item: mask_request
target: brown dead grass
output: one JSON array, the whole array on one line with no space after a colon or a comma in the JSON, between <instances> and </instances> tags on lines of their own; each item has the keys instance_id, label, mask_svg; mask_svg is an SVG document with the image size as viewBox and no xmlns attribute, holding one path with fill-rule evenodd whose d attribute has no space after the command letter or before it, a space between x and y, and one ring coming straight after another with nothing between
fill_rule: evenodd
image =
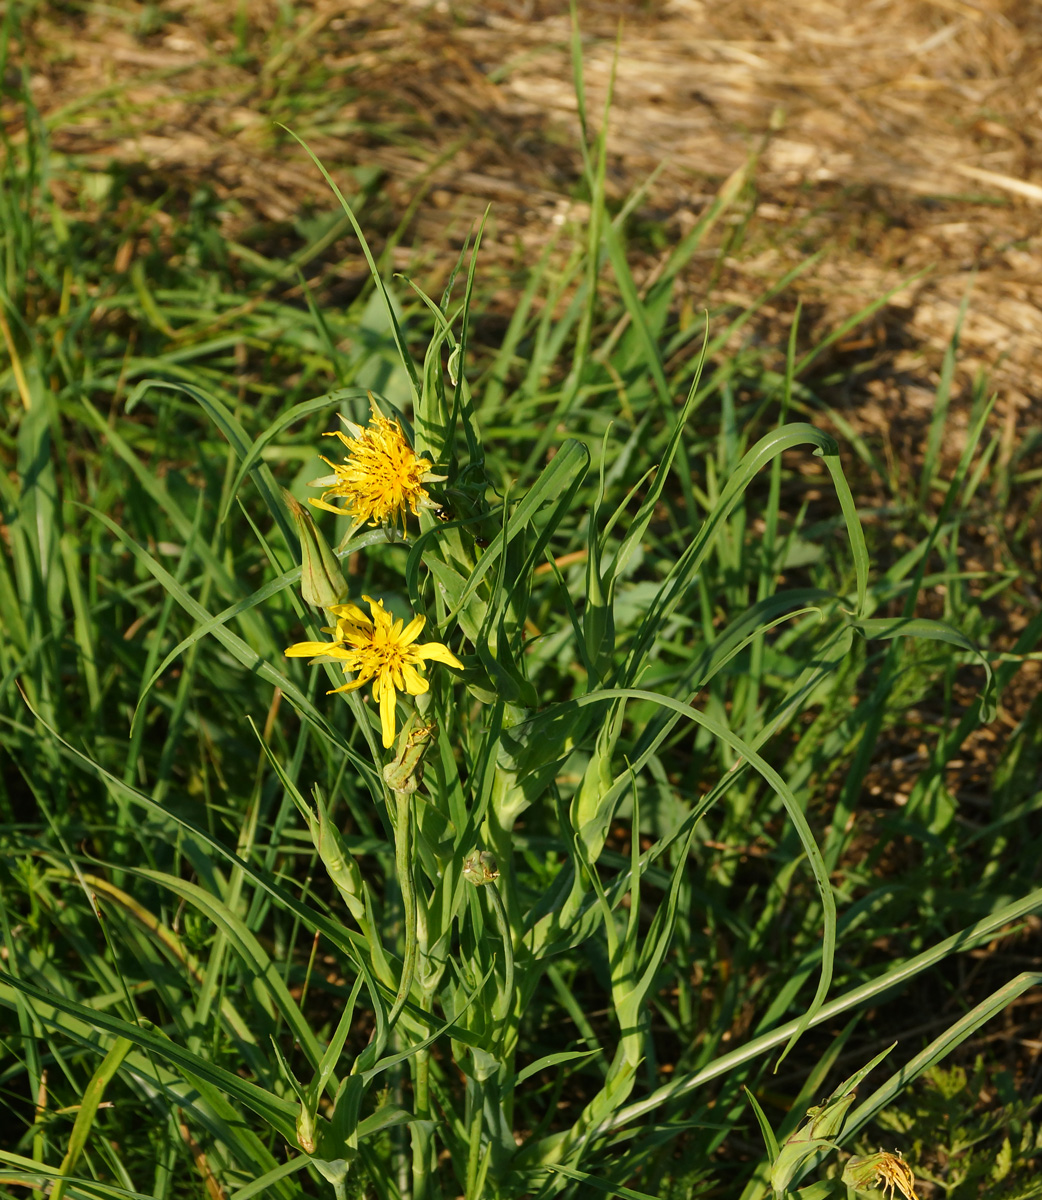
<instances>
[{"instance_id":1,"label":"brown dead grass","mask_svg":"<svg viewBox=\"0 0 1042 1200\"><path fill-rule=\"evenodd\" d=\"M863 333L871 352L887 350L897 375L910 367L925 388L969 288L973 294L960 349L964 376L985 368L1018 427L1041 399L1036 367L1042 338L1042 149L1042 9L1030 0L813 0L803 3L684 0L580 4L590 112L602 109L621 25L611 133L611 186L620 196L663 167L642 209L672 243L703 208L720 183L760 147L755 216L745 247L714 277L708 257L693 261L682 282L695 302L750 299L814 248L829 252L797 286L821 333L920 270L930 273L895 296L883 318ZM206 182L230 202L229 233L259 221L286 221L308 206L328 207L328 189L301 151L271 122L281 119L307 138L336 175L358 164L383 170L382 199L394 220L419 198L406 244L423 246L428 270L446 269L471 222L493 204L485 261L508 266L531 260L575 207L578 127L565 4L530 0L420 4L347 0L299 6L288 24L272 0L251 4L244 38L236 32L236 3L170 0L157 9L126 0L120 5L40 6L24 32L34 98L51 128L55 148L96 171L115 160L183 188ZM889 387L859 398L860 420L884 428L903 401ZM792 303L783 301L767 313L780 345ZM8 103L3 122L16 133L21 114Z\"/></svg>"}]
</instances>

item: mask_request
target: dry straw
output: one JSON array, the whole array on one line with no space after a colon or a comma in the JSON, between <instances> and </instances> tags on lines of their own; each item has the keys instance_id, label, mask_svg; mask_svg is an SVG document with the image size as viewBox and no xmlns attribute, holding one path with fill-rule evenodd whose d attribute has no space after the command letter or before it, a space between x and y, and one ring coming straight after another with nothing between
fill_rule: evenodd
<instances>
[{"instance_id":1,"label":"dry straw","mask_svg":"<svg viewBox=\"0 0 1042 1200\"><path fill-rule=\"evenodd\" d=\"M718 187L767 136L756 177L759 235L717 278L709 258L693 261L684 283L697 307L715 299L751 300L813 245L836 248L798 284L826 330L923 267L932 272L902 294L860 348L885 354L895 339L937 352L951 335L959 305L972 279L975 299L962 332L962 366L993 368L1002 406L1013 412L1038 397L1032 359L1042 339L1042 281L1037 230L1042 184L1038 147L1024 132L1038 120L1042 74L1042 8L1001 0L900 0L733 3L675 0L663 4L579 5L590 111L597 111L608 85L621 17L610 185L622 195L664 163L645 204L646 214L673 235L689 225ZM449 270L460 238L491 201L495 216L483 242L484 270L528 260L577 209L578 137L566 7L537 0L392 5L304 6L288 32L274 3L251 5L246 53L237 53L235 3L187 4L162 28L137 33L117 9L89 5L73 30L64 15L34 15L29 40L34 99L51 123L55 147L102 168L115 157L185 186L201 181L240 205L243 219L291 220L307 202L326 203L326 186L298 149L275 135L272 119L294 120L294 101L321 79L325 106L302 105L296 125L335 174L360 163L386 173L381 192L393 225L422 196L411 216L417 240ZM885 387L860 420L883 427L901 398ZM764 336L782 345L790 304L767 314ZM915 355L892 356L894 373L921 369ZM2 120L15 135L23 116L8 102ZM109 99L115 87L125 97L115 117Z\"/></svg>"}]
</instances>

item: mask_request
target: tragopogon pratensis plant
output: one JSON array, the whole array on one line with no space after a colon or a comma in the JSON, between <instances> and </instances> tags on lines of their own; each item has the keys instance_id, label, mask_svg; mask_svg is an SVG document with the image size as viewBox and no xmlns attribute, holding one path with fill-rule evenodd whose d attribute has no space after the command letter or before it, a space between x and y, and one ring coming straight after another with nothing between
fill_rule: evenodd
<instances>
[{"instance_id":1,"label":"tragopogon pratensis plant","mask_svg":"<svg viewBox=\"0 0 1042 1200\"><path fill-rule=\"evenodd\" d=\"M0 34L5 159L0 170L0 394L0 1189L64 1200L304 1200L547 1200L559 1196L840 1200L876 1188L913 1200L935 1155L906 1162L866 1126L911 1083L1041 978L1025 972L920 1046L922 972L1023 926L1040 909L1036 711L1005 731L999 769L973 755L985 802L965 820L949 772L991 705L966 702L979 656L960 630L916 616L924 600L989 638L1008 613L1025 619L995 660L1000 683L1038 654L1042 625L1032 613L1032 448L991 430L984 386L973 386L968 423L952 428L955 340L941 372L918 480L831 412L847 462L856 457L880 543L900 546L873 574L835 437L791 415L822 412L814 374L843 329L804 349L797 311L784 355L741 330L808 265L802 260L747 309L702 316L689 303L717 229L750 230L753 159L732 174L674 245L639 233L643 188L618 205L608 198L608 124L586 111L579 28L572 39L585 199L508 299L481 313L476 247L435 300L379 268L348 205L343 207L372 275L350 306L335 307L324 262L344 225L300 219L302 285L206 223L214 205L165 206L162 249L124 228L132 195L107 205L72 162L47 150L47 121L34 116L21 13L49 7L6 3ZM868 778L913 695L930 697L916 725L929 746L906 804L863 822ZM910 1016L915 1048L867 1099L855 1093L871 1062L835 1086L877 1036L869 1010L887 1005L886 1028ZM1009 1183L1012 1156L1039 1150L1024 1104L1024 1133L954 1187ZM860 852L882 830L915 847L916 865L879 872ZM963 570L966 532L1001 549L993 569ZM132 251L131 282L107 260L115 245ZM876 296L843 327L856 328L887 302ZM318 372L339 382L322 396L307 390ZM240 291L254 269L261 290L245 305ZM656 264L635 279L632 250ZM836 1160L853 1137L862 1157Z\"/></svg>"}]
</instances>

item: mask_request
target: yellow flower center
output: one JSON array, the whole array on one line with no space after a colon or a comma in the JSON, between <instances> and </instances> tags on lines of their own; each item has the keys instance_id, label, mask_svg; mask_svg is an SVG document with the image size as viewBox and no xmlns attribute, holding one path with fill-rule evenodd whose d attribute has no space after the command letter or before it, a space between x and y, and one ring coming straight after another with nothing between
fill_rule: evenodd
<instances>
[{"instance_id":1,"label":"yellow flower center","mask_svg":"<svg viewBox=\"0 0 1042 1200\"><path fill-rule=\"evenodd\" d=\"M348 422L353 437L339 431L325 435L338 438L347 449L347 457L341 464L323 458L332 469L333 475L312 482L326 488L320 499L311 501L318 507L351 516L355 524L392 522L404 526L408 511L417 514L420 508L437 508L423 485L431 476L432 463L416 454L405 438L398 421L383 417L375 408L369 427L364 430ZM328 502L332 498L342 499L344 507L335 507Z\"/></svg>"},{"instance_id":2,"label":"yellow flower center","mask_svg":"<svg viewBox=\"0 0 1042 1200\"><path fill-rule=\"evenodd\" d=\"M415 510L415 500L426 493L422 485L425 474L430 470L431 463L417 456L405 440L396 422L378 418L374 423L377 427L366 430L351 449L349 461L337 471L351 491L352 507L370 510L381 519L405 508L406 504Z\"/></svg>"}]
</instances>

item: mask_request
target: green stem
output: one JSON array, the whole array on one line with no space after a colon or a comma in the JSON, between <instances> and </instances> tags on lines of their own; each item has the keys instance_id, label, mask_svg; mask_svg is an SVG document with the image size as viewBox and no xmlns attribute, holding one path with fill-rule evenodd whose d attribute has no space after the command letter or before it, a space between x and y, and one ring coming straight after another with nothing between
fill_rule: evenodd
<instances>
[{"instance_id":1,"label":"green stem","mask_svg":"<svg viewBox=\"0 0 1042 1200\"><path fill-rule=\"evenodd\" d=\"M481 1154L481 1141L483 1110L483 1087L480 1081L472 1079L472 1108L470 1128L465 1191L466 1200L477 1200L477 1185Z\"/></svg>"},{"instance_id":2,"label":"green stem","mask_svg":"<svg viewBox=\"0 0 1042 1200\"><path fill-rule=\"evenodd\" d=\"M429 1049L425 1049L418 1052L415 1057L414 1093L415 1101L414 1105L416 1116L422 1119L427 1119L430 1114L429 1081L429 1072L430 1056Z\"/></svg>"},{"instance_id":3,"label":"green stem","mask_svg":"<svg viewBox=\"0 0 1042 1200\"><path fill-rule=\"evenodd\" d=\"M523 929L523 916L519 906L513 857L513 842L512 838L513 820L509 821L509 827L500 823L500 814L491 811L487 816L486 829L488 841L497 863L506 897L505 907L509 914L508 927L519 930Z\"/></svg>"},{"instance_id":4,"label":"green stem","mask_svg":"<svg viewBox=\"0 0 1042 1200\"><path fill-rule=\"evenodd\" d=\"M400 987L388 1019L388 1026L393 1026L404 1006L412 987L418 958L417 907L413 876L411 795L405 792L396 792L395 858L398 881L402 897L404 916L405 947Z\"/></svg>"},{"instance_id":5,"label":"green stem","mask_svg":"<svg viewBox=\"0 0 1042 1200\"><path fill-rule=\"evenodd\" d=\"M413 1125L411 1129L413 1157L413 1185L412 1200L426 1200L431 1166L431 1136L427 1127ZM430 1059L429 1048L417 1052L412 1061L414 1100L414 1114L422 1122L430 1119L429 1073Z\"/></svg>"},{"instance_id":6,"label":"green stem","mask_svg":"<svg viewBox=\"0 0 1042 1200\"><path fill-rule=\"evenodd\" d=\"M504 948L504 1000L503 1011L494 1014L496 1020L502 1021L504 1025L501 1040L505 1040L507 1023L512 1016L514 1007L514 974L515 966L512 939L509 931L506 912L501 895L495 883L490 883L485 889L490 898Z\"/></svg>"}]
</instances>

